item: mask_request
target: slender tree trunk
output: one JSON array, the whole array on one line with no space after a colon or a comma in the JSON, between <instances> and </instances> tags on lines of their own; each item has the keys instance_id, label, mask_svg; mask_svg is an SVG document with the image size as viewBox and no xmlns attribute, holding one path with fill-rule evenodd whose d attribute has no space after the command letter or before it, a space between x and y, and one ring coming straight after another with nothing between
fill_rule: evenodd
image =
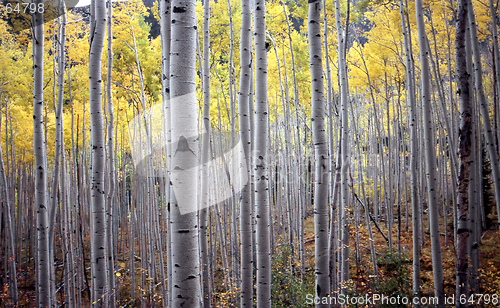
<instances>
[{"instance_id":1,"label":"slender tree trunk","mask_svg":"<svg viewBox=\"0 0 500 308\"><path fill-rule=\"evenodd\" d=\"M334 132L333 128L335 119L333 111L336 107L333 97L333 88L330 64L328 43L329 45L328 35L329 29L326 8L326 0L322 0L323 18L323 27L325 63L326 84L327 86L326 91L327 125L328 146L329 156L329 200L328 200L330 215L328 240L329 262L330 296L335 296L337 289L337 282L336 278L337 274L337 248L336 227L339 223L334 218L337 212L336 205L338 191L335 190L335 177L340 174L336 166L333 153L335 152ZM336 110L336 116L338 119L338 113ZM337 159L340 159L340 155L337 155ZM337 151L341 151L339 147Z\"/></svg>"},{"instance_id":2,"label":"slender tree trunk","mask_svg":"<svg viewBox=\"0 0 500 308\"><path fill-rule=\"evenodd\" d=\"M434 291L435 295L438 299L438 307L444 307L444 289L443 270L440 241L437 198L436 193L436 167L436 155L433 141L435 137L432 130L431 108L431 96L429 67L427 42L422 4L422 0L416 0L417 29L418 31L420 57L421 61L422 99L423 120L425 141L425 149L426 171L428 200L429 212L429 225L431 236L432 257L434 286Z\"/></svg>"},{"instance_id":3,"label":"slender tree trunk","mask_svg":"<svg viewBox=\"0 0 500 308\"><path fill-rule=\"evenodd\" d=\"M66 14L63 14L64 19L61 23L61 18L59 18L58 40L59 41L57 45L58 53L57 65L58 69L57 76L57 92L56 89L56 83L54 83L54 98L58 94L57 107L54 100L54 107L56 123L55 144L54 167L54 171L51 195L51 203L49 213L49 222L50 226L56 226L57 201L59 190L59 180L61 165L65 163L61 160L62 152L62 148L64 140L63 131L63 102L64 90L65 64L66 18ZM56 280L54 264L55 263L51 262L51 296L54 300L56 297ZM51 228L49 235L49 246L54 248L55 232L55 228ZM52 248L50 259L54 261L54 252ZM54 67L56 64L56 57L54 57ZM54 80L56 77L56 70L54 70ZM64 3L61 9L65 11Z\"/></svg>"},{"instance_id":4,"label":"slender tree trunk","mask_svg":"<svg viewBox=\"0 0 500 308\"><path fill-rule=\"evenodd\" d=\"M200 271L198 241L198 221L197 217L198 201L197 197L198 177L198 136L196 90L196 42L197 38L196 1L192 0L185 1L175 0L172 4L171 27L170 76L171 116L172 140L176 143L172 148L172 180L174 187L176 203L171 208L172 238L172 277L173 293L171 294L173 307L200 307L201 300Z\"/></svg>"},{"instance_id":5,"label":"slender tree trunk","mask_svg":"<svg viewBox=\"0 0 500 308\"><path fill-rule=\"evenodd\" d=\"M467 295L467 269L468 265L467 244L469 233L469 201L468 194L471 162L470 158L471 152L472 116L470 85L469 78L470 74L467 69L466 36L467 21L469 6L469 0L459 0L456 21L456 37L455 41L456 55L456 70L458 81L458 88L460 108L459 151L459 157L460 161L458 179L458 205L457 214L458 218L457 227L456 252L457 253L456 274L456 297L459 298L463 295ZM458 300L455 307L465 307Z\"/></svg>"},{"instance_id":6,"label":"slender tree trunk","mask_svg":"<svg viewBox=\"0 0 500 308\"><path fill-rule=\"evenodd\" d=\"M89 67L89 94L90 98L92 166L91 201L91 258L92 280L92 305L96 307L103 307L107 306L108 285L107 268L107 244L106 225L107 221L105 203L105 148L102 100L102 88L101 63L104 44L106 25L106 12L104 0L92 0L91 7L91 25L90 44Z\"/></svg>"},{"instance_id":7,"label":"slender tree trunk","mask_svg":"<svg viewBox=\"0 0 500 308\"><path fill-rule=\"evenodd\" d=\"M453 135L453 140L457 140L456 139L455 131L457 131L456 127L455 114L455 102L454 97L455 95L454 90L453 83L450 83L449 86L450 110L449 114L445 112L445 116L450 116L451 120L451 130L449 133ZM447 61L448 63L447 67L448 75L451 81L453 75L451 65L451 47L450 30L448 24L446 24L447 42ZM453 192L452 197L453 224L454 226L453 230L454 234L453 239L454 237L455 242L457 237L456 235L457 227L456 229L457 221L456 216L457 208L457 195ZM455 192L459 189L457 187L458 171L453 171L457 168L452 168L454 166L450 166L452 177L451 183L452 191ZM458 158L450 164L454 163L456 167L458 163Z\"/></svg>"},{"instance_id":8,"label":"slender tree trunk","mask_svg":"<svg viewBox=\"0 0 500 308\"><path fill-rule=\"evenodd\" d=\"M339 240L339 227L335 228L339 225L338 219L339 213L337 205L338 201L339 191L341 176L342 155L341 154L341 137L338 141L335 169L331 171L335 175L331 177L332 185L332 195L330 207L330 233L329 237L330 253L330 288L331 296L335 296L338 295L338 283L337 285L339 271L338 266L340 261L338 256L340 255L339 250L340 245ZM340 128L342 124L341 117L338 121ZM339 138L341 133L339 130Z\"/></svg>"},{"instance_id":9,"label":"slender tree trunk","mask_svg":"<svg viewBox=\"0 0 500 308\"><path fill-rule=\"evenodd\" d=\"M407 8L403 4L402 0L399 0L399 3L404 40L406 65L406 78L408 102L410 122L410 163L409 167L410 173L410 181L412 213L413 247L413 265L412 269L413 285L413 297L420 295L421 282L420 275L420 251L421 251L419 235L419 210L417 173L416 164L418 152L417 131L417 125L415 100L416 96L415 89L414 66L412 50L409 31L410 29L407 25L405 10ZM417 303L414 307L420 307Z\"/></svg>"},{"instance_id":10,"label":"slender tree trunk","mask_svg":"<svg viewBox=\"0 0 500 308\"><path fill-rule=\"evenodd\" d=\"M241 0L241 15L242 19L241 23L240 54L240 80L238 96L240 137L244 150L240 155L240 165L245 165L245 167L240 169L240 177L250 179L250 173L248 167L251 148L251 140L249 112L250 96L250 83L252 76L252 61L251 54L252 50L251 31L251 8L248 1ZM240 219L241 261L241 295L240 303L241 307L253 307L253 273L252 214L251 191L250 182L247 182L241 192Z\"/></svg>"},{"instance_id":11,"label":"slender tree trunk","mask_svg":"<svg viewBox=\"0 0 500 308\"><path fill-rule=\"evenodd\" d=\"M330 179L329 174L328 147L325 124L325 111L323 78L322 55L321 28L321 0L310 0L309 5L308 28L309 48L311 79L311 114L315 161L314 217L315 233L315 253L316 297L322 299L327 297L330 293L329 267L328 234L328 201L329 183ZM316 304L316 307L327 307L330 305L324 304Z\"/></svg>"},{"instance_id":12,"label":"slender tree trunk","mask_svg":"<svg viewBox=\"0 0 500 308\"><path fill-rule=\"evenodd\" d=\"M165 220L167 222L166 231L167 238L166 239L167 269L168 291L164 296L163 301L165 306L171 307L172 297L172 283L171 276L172 272L171 235L171 225L170 220L172 201L172 191L170 173L171 175L171 158L172 152L170 128L171 120L170 87L170 69L171 19L171 0L160 0L160 16L162 67L162 87L163 109L164 140L166 153L165 174L166 178L165 183L165 191L166 195L165 200L165 211L166 215Z\"/></svg>"},{"instance_id":13,"label":"slender tree trunk","mask_svg":"<svg viewBox=\"0 0 500 308\"><path fill-rule=\"evenodd\" d=\"M349 210L349 202L351 195L349 188L349 181L348 172L350 163L349 140L348 99L348 93L346 55L346 46L347 28L342 24L341 15L340 0L335 0L335 15L338 41L339 77L340 88L341 110L342 123L341 132L342 147L341 152L342 157L341 178L341 219L340 223L341 235L341 278L339 282L342 294L346 294L347 288L347 283L349 279L349 229L347 217Z\"/></svg>"},{"instance_id":14,"label":"slender tree trunk","mask_svg":"<svg viewBox=\"0 0 500 308\"><path fill-rule=\"evenodd\" d=\"M256 0L254 13L255 23L255 55L256 61L255 84L255 98L256 102L254 130L254 140L255 146L253 159L255 187L256 230L257 268L256 281L257 279L257 306L264 308L271 306L271 289L270 226L268 165L269 159L268 155L269 135L268 131L269 123L269 112L267 92L267 60L266 37L266 2L263 0Z\"/></svg>"},{"instance_id":15,"label":"slender tree trunk","mask_svg":"<svg viewBox=\"0 0 500 308\"><path fill-rule=\"evenodd\" d=\"M231 1L227 0L228 4L229 34L229 55L228 68L229 74L228 79L229 91L230 116L231 148L234 148L236 144L236 108L235 89L236 85L234 67L234 61L233 57L234 53L234 37L232 12ZM238 257L239 249L237 230L237 203L234 194L232 194L230 199L231 215L231 229L230 233L231 265L232 268L231 273L231 282L233 288L239 279L239 255ZM229 173L234 175L239 176L238 172L235 169L236 164L231 164ZM230 178L230 185L233 185L237 180ZM232 294L234 300L234 294Z\"/></svg>"},{"instance_id":16,"label":"slender tree trunk","mask_svg":"<svg viewBox=\"0 0 500 308\"><path fill-rule=\"evenodd\" d=\"M112 90L113 49L112 42L113 38L112 23L112 0L107 0L108 7L107 34L108 43L107 50L108 59L107 68L106 96L108 112L107 142L108 156L108 170L109 174L108 183L108 192L106 201L107 221L107 235L108 261L109 307L111 308L115 308L116 298L115 273L114 266L114 247L113 243L114 213L115 183L115 164L113 140L114 116Z\"/></svg>"},{"instance_id":17,"label":"slender tree trunk","mask_svg":"<svg viewBox=\"0 0 500 308\"><path fill-rule=\"evenodd\" d=\"M479 244L476 240L476 230L475 226L477 218L477 207L479 204L479 189L478 182L480 181L478 169L482 167L479 163L479 157L482 156L482 152L479 140L482 138L477 138L480 133L478 123L473 123L472 129L471 148L471 162L469 186L469 236L467 239L467 245L468 249L467 252L471 265L468 269L467 278L468 285L466 287L470 293L478 293L476 288L478 285L478 268L476 267L477 255ZM473 118L476 119L477 108L473 108ZM469 2L470 8L472 8L471 2Z\"/></svg>"},{"instance_id":18,"label":"slender tree trunk","mask_svg":"<svg viewBox=\"0 0 500 308\"><path fill-rule=\"evenodd\" d=\"M210 88L210 1L204 1L204 8L203 31L203 94L203 116L202 139L202 170L201 199L200 214L199 218L200 222L200 244L203 296L203 307L207 308L210 307L210 301L211 297L209 285L208 249L207 218L209 203L209 177L208 162L210 158L210 136L211 132L210 115L210 101L211 97Z\"/></svg>"},{"instance_id":19,"label":"slender tree trunk","mask_svg":"<svg viewBox=\"0 0 500 308\"><path fill-rule=\"evenodd\" d=\"M37 307L52 307L52 299L50 295L50 283L51 263L49 249L49 206L47 198L47 163L43 108L43 92L44 82L43 78L44 70L44 18L43 14L37 11L33 16L33 50L34 99L33 116L34 142L35 170L35 202L36 218L37 240L37 288ZM37 5L43 2L41 0L35 2Z\"/></svg>"}]
</instances>

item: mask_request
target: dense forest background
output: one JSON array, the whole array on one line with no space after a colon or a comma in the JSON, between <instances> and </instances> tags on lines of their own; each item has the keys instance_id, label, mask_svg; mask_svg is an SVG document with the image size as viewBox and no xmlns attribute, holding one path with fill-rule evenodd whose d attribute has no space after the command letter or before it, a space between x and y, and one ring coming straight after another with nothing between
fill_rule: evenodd
<instances>
[{"instance_id":1,"label":"dense forest background","mask_svg":"<svg viewBox=\"0 0 500 308\"><path fill-rule=\"evenodd\" d=\"M500 59L497 34L499 2L474 0L356 1L178 1L92 1L90 6L65 10L44 20L38 11L22 20L12 5L1 5L0 36L0 307L157 307L338 307L340 298L379 295L411 299L394 306L450 306L446 299L453 296L456 307L495 307L500 300L499 213L500 201ZM388 306L392 303L350 303L342 306ZM435 297L439 302L424 301L425 297Z\"/></svg>"}]
</instances>

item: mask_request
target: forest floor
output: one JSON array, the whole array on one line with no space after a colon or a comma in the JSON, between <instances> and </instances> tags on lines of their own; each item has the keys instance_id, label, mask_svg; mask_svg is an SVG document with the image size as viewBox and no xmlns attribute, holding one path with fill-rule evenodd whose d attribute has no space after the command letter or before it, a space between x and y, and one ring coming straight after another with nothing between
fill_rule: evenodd
<instances>
[{"instance_id":1,"label":"forest floor","mask_svg":"<svg viewBox=\"0 0 500 308\"><path fill-rule=\"evenodd\" d=\"M388 296L405 296L412 297L413 234L410 218L407 228L405 219L403 217L401 226L400 239L401 254L398 250L398 237L397 220L394 224L392 232L393 250L389 249L388 242L372 222L372 230L374 238L379 274L379 280L374 279L368 232L365 223L359 224L359 235L360 259L356 258L356 235L354 223L350 224L350 262L351 294L359 296L367 294L382 294ZM492 297L495 293L500 299L500 235L497 229L489 229L482 232L482 239L480 245L480 264L479 275L480 293ZM443 265L444 289L447 298L455 295L455 252L452 229L450 225L447 244L443 233L441 233L441 245ZM427 224L425 224L425 235L421 253L421 296L434 296L433 283L433 274L430 236ZM314 217L309 217L306 221L306 238L314 236ZM314 242L306 243L312 251L307 266L314 266ZM381 229L387 237L388 229L383 221L378 223ZM475 307L499 307L500 304L487 304L481 306L471 305ZM444 224L442 215L440 218L441 226ZM448 222L453 219L450 215Z\"/></svg>"},{"instance_id":2,"label":"forest floor","mask_svg":"<svg viewBox=\"0 0 500 308\"><path fill-rule=\"evenodd\" d=\"M359 224L359 246L356 242L356 229L354 223L350 223L350 275L349 294L359 296L370 294L381 294L387 296L406 296L411 298L412 282L412 255L413 245L411 219L407 227L403 217L400 235L401 254L398 250L398 237L397 220L392 231L393 249L390 249L386 240L372 223L379 273L379 278L375 279L369 247L369 239L366 223ZM314 219L312 215L306 219L306 272L302 277L298 270L300 266L298 252L294 252L295 256L291 258L290 250L279 242L272 256L272 297L273 307L306 307L305 300L307 294L314 294ZM490 229L482 232L482 239L480 247L480 268L479 273L480 293L500 296L500 233L495 229ZM157 284L153 295L141 291L141 259L135 259L135 301L131 301L132 282L127 268L130 261L119 259L117 263L117 284L120 294L119 307L134 307L141 304L141 294L147 307L152 301L161 306L161 289ZM233 283L228 288L228 272L222 269L220 252L217 257L218 268L214 274L215 290L213 297L214 307L238 307L238 287ZM445 286L445 293L447 297L455 295L455 254L453 244L453 232L449 232L448 246L442 233L441 242ZM433 278L431 248L428 229L425 225L425 235L421 258L421 271L422 287L421 296L433 296ZM33 268L26 268L26 262L19 270L18 280L22 307L35 307L35 284ZM4 284L4 289L0 294L0 307L5 307L5 300L8 295L7 284ZM378 226L387 237L387 227L382 220ZM87 290L83 290L82 295L83 302L88 304ZM360 248L360 259L356 258L356 246ZM86 250L90 248L88 238L84 241ZM496 307L499 305L485 305L482 307ZM86 256L86 267L89 268L89 261ZM440 226L444 225L442 216ZM62 276L58 276L59 282Z\"/></svg>"}]
</instances>

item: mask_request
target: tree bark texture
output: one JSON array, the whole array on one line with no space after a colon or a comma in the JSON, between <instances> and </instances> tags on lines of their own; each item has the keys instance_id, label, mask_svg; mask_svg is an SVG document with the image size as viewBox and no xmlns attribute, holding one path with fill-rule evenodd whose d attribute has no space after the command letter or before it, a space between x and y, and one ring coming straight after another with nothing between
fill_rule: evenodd
<instances>
[{"instance_id":1,"label":"tree bark texture","mask_svg":"<svg viewBox=\"0 0 500 308\"><path fill-rule=\"evenodd\" d=\"M321 0L314 0L309 2L308 26L309 54L311 77L311 116L315 163L314 215L315 235L315 254L316 296L320 298L326 298L330 293L328 235L328 218L329 214L328 199L328 194L330 186L328 147L325 124L325 111L322 56L321 27ZM328 307L329 305L320 304L315 307Z\"/></svg>"},{"instance_id":2,"label":"tree bark texture","mask_svg":"<svg viewBox=\"0 0 500 308\"><path fill-rule=\"evenodd\" d=\"M170 80L171 114L171 136L175 145L172 149L172 179L176 202L171 207L172 257L172 307L200 307L201 301L200 268L198 241L198 221L197 217L198 201L197 193L198 181L198 130L196 90L196 43L197 37L196 0L178 0L172 1L171 22Z\"/></svg>"},{"instance_id":3,"label":"tree bark texture","mask_svg":"<svg viewBox=\"0 0 500 308\"><path fill-rule=\"evenodd\" d=\"M250 103L250 83L252 76L252 67L251 10L250 3L245 0L241 0L241 15L240 64L240 79L238 97L239 117L240 139L243 146L244 152L240 154L240 166L244 164L248 166L250 161L251 141L249 105ZM241 307L253 307L253 264L252 223L251 183L248 182L241 191L240 208L240 229L241 251L241 274L240 303ZM249 168L240 168L241 173L240 177L250 178Z\"/></svg>"},{"instance_id":4,"label":"tree bark texture","mask_svg":"<svg viewBox=\"0 0 500 308\"><path fill-rule=\"evenodd\" d=\"M255 187L255 206L256 228L256 258L257 272L256 276L257 290L257 306L262 308L271 307L271 278L270 233L269 184L268 165L269 159L268 155L269 139L269 116L267 76L266 20L266 4L265 0L256 0L254 9L255 31L254 35L256 64L255 69L255 106L254 143L253 163Z\"/></svg>"},{"instance_id":5,"label":"tree bark texture","mask_svg":"<svg viewBox=\"0 0 500 308\"><path fill-rule=\"evenodd\" d=\"M444 307L444 283L439 228L438 206L436 190L436 152L433 141L435 137L432 127L431 106L431 96L430 73L429 67L427 41L422 4L422 0L416 0L416 4L417 26L421 66L422 98L423 127L424 133L425 156L426 168L427 189L429 213L429 225L431 237L432 257L434 285L434 291L435 295L438 299L438 307Z\"/></svg>"},{"instance_id":6,"label":"tree bark texture","mask_svg":"<svg viewBox=\"0 0 500 308\"><path fill-rule=\"evenodd\" d=\"M469 0L459 0L458 5L456 21L456 36L455 40L456 58L456 72L458 80L458 89L460 108L459 149L458 197L457 206L457 228L456 251L457 255L456 270L456 295L458 299L463 294L467 295L467 276L468 258L467 249L469 230L469 185L471 161L470 160L472 140L472 112L470 86L470 73L467 69L467 64L466 40L468 20ZM459 302L457 302L456 307L465 307Z\"/></svg>"}]
</instances>

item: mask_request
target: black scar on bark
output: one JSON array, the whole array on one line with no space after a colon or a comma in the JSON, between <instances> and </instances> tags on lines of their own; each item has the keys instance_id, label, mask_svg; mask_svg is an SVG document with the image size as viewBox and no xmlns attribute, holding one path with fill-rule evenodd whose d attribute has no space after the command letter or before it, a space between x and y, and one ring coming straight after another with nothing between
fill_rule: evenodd
<instances>
[{"instance_id":1,"label":"black scar on bark","mask_svg":"<svg viewBox=\"0 0 500 308\"><path fill-rule=\"evenodd\" d=\"M186 12L187 8L186 10L186 7L178 7L174 6L173 9L173 13L182 13Z\"/></svg>"}]
</instances>

